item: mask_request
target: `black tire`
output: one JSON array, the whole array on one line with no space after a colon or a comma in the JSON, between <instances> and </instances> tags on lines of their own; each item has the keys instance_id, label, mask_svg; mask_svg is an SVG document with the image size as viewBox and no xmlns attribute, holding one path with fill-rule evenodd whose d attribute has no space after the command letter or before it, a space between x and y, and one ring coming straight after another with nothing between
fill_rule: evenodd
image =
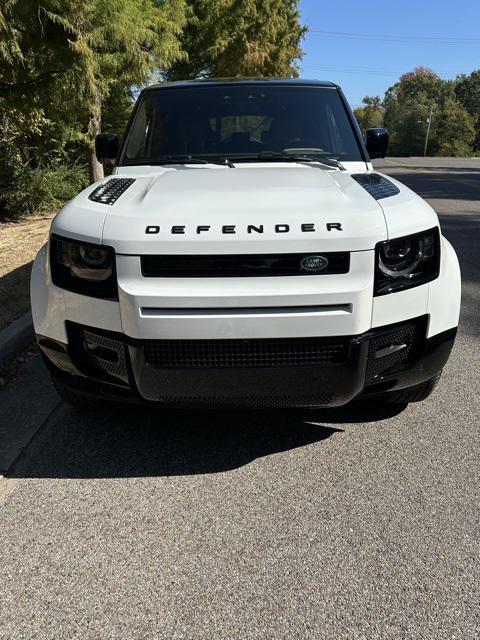
<instances>
[{"instance_id":1,"label":"black tire","mask_svg":"<svg viewBox=\"0 0 480 640\"><path fill-rule=\"evenodd\" d=\"M100 405L100 401L89 395L75 390L65 385L53 376L51 376L53 384L61 400L65 403L73 407L85 410L92 410L96 408Z\"/></svg>"},{"instance_id":2,"label":"black tire","mask_svg":"<svg viewBox=\"0 0 480 640\"><path fill-rule=\"evenodd\" d=\"M378 396L378 399L390 404L407 404L413 402L419 402L424 400L430 396L441 378L441 372L439 374L423 383L397 391L387 392Z\"/></svg>"}]
</instances>

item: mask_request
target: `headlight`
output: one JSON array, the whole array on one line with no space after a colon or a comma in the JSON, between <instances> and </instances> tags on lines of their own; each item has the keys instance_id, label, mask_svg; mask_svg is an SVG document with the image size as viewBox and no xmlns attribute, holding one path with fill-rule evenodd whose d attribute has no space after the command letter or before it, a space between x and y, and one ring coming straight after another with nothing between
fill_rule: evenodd
<instances>
[{"instance_id":1,"label":"headlight","mask_svg":"<svg viewBox=\"0 0 480 640\"><path fill-rule=\"evenodd\" d=\"M52 235L50 242L50 260L52 280L55 285L67 290L93 297L112 299L118 299L118 295L115 268L115 255L112 248L103 246L80 242Z\"/></svg>"},{"instance_id":2,"label":"headlight","mask_svg":"<svg viewBox=\"0 0 480 640\"><path fill-rule=\"evenodd\" d=\"M376 253L375 295L382 295L424 284L438 277L440 261L440 240L438 227L424 232L398 238L377 244Z\"/></svg>"}]
</instances>

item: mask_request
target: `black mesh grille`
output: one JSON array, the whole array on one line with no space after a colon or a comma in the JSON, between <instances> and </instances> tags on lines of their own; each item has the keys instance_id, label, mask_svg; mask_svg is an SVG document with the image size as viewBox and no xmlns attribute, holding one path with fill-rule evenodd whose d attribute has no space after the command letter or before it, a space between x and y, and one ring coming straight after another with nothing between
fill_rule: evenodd
<instances>
[{"instance_id":1,"label":"black mesh grille","mask_svg":"<svg viewBox=\"0 0 480 640\"><path fill-rule=\"evenodd\" d=\"M416 340L416 325L412 323L401 325L386 333L372 336L369 343L369 353L367 369L367 379L371 380L391 367L408 361L414 347ZM378 353L383 349L387 349L392 346L400 346L405 344L405 347L390 354L386 351L384 357L377 357Z\"/></svg>"},{"instance_id":2,"label":"black mesh grille","mask_svg":"<svg viewBox=\"0 0 480 640\"><path fill-rule=\"evenodd\" d=\"M117 200L136 179L130 178L111 178L111 179L103 183L94 189L88 197L90 200L104 204L110 205L114 204Z\"/></svg>"},{"instance_id":3,"label":"black mesh grille","mask_svg":"<svg viewBox=\"0 0 480 640\"><path fill-rule=\"evenodd\" d=\"M142 256L141 261L143 277L242 277L265 276L312 275L343 274L348 273L350 265L350 254L346 252L332 252L334 253L311 254L298 253L292 254L214 255L156 255Z\"/></svg>"},{"instance_id":4,"label":"black mesh grille","mask_svg":"<svg viewBox=\"0 0 480 640\"><path fill-rule=\"evenodd\" d=\"M110 375L123 379L127 379L127 368L124 343L103 335L84 330L83 335L85 348L85 352L89 361L92 365Z\"/></svg>"},{"instance_id":5,"label":"black mesh grille","mask_svg":"<svg viewBox=\"0 0 480 640\"><path fill-rule=\"evenodd\" d=\"M284 396L267 396L211 397L182 396L178 397L170 396L160 397L159 401L167 406L214 407L218 408L227 407L255 408L259 407L264 408L285 408L329 406L332 402L334 397L333 393L321 393L317 394L311 394Z\"/></svg>"},{"instance_id":6,"label":"black mesh grille","mask_svg":"<svg viewBox=\"0 0 480 640\"><path fill-rule=\"evenodd\" d=\"M352 178L358 182L369 194L377 200L393 196L399 194L400 190L392 182L380 175L375 173L366 173L364 174L358 174L352 175Z\"/></svg>"},{"instance_id":7,"label":"black mesh grille","mask_svg":"<svg viewBox=\"0 0 480 640\"><path fill-rule=\"evenodd\" d=\"M348 355L348 338L327 338L307 338L249 339L165 340L149 340L143 341L146 362L158 368L241 368L286 367L320 365L328 365L345 362Z\"/></svg>"}]
</instances>

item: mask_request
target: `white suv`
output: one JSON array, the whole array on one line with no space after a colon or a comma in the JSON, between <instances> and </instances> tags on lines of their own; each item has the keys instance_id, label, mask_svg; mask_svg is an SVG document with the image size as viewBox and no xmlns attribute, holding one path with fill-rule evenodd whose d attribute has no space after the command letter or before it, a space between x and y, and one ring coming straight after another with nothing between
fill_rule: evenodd
<instances>
[{"instance_id":1,"label":"white suv","mask_svg":"<svg viewBox=\"0 0 480 640\"><path fill-rule=\"evenodd\" d=\"M80 193L54 218L49 242L39 253L34 264L31 287L32 309L38 343L59 393L66 401L83 406L88 398L157 402L166 406L339 406L361 395L403 403L424 399L431 391L451 352L458 322L460 303L460 273L456 254L441 232L436 214L428 204L404 185L373 170L370 158L385 156L389 133L383 129L368 130L365 144L340 88L332 83L297 80L211 80L161 84L141 92L122 145L115 135L101 134L97 139L97 158L114 164L112 175Z\"/></svg>"}]
</instances>

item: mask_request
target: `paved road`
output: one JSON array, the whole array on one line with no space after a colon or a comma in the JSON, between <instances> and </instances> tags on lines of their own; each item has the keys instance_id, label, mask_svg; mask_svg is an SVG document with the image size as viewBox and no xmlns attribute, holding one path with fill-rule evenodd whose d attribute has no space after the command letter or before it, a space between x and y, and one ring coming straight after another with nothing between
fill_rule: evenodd
<instances>
[{"instance_id":1,"label":"paved road","mask_svg":"<svg viewBox=\"0 0 480 640\"><path fill-rule=\"evenodd\" d=\"M17 418L8 415L12 434L19 424L18 442L27 448L0 483L0 639L234 639L316 639L335 640L412 639L474 639L480 637L479 576L479 398L480 162L436 164L390 160L378 164L429 198L442 215L445 231L461 255L465 291L461 327L457 345L437 393L429 400L396 413L343 410L296 413L185 413L161 417L154 412L120 411L88 416L55 404L55 397L33 357L16 383ZM51 415L29 444L28 407L24 388L34 385ZM6 389L0 393L0 412L6 404Z\"/></svg>"}]
</instances>

